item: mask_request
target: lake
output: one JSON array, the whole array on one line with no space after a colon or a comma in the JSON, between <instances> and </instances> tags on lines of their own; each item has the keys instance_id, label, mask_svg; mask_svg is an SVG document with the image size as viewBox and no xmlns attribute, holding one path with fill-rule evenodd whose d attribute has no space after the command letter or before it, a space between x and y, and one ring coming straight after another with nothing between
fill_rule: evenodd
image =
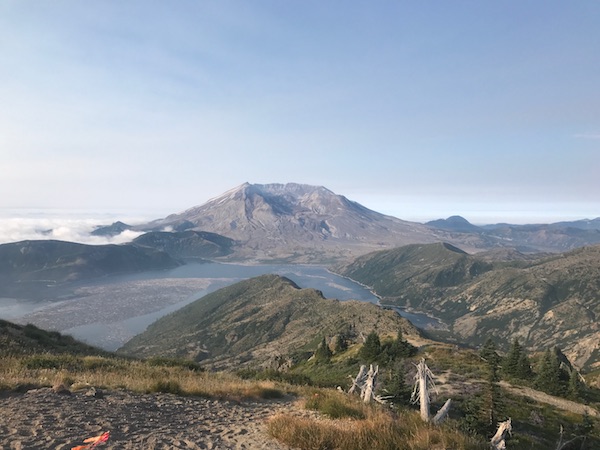
<instances>
[{"instance_id":1,"label":"lake","mask_svg":"<svg viewBox=\"0 0 600 450\"><path fill-rule=\"evenodd\" d=\"M0 299L0 317L19 323L32 323L42 328L56 330L108 350L116 350L135 335L141 333L154 321L214 291L242 280L265 274L277 274L289 278L302 288L312 288L320 290L326 298L334 298L342 301L354 299L378 304L379 300L368 288L356 282L330 272L325 267L310 265L257 265L206 263L192 263L167 271L147 272L122 276L109 277L71 285L67 291L61 290L55 299L50 298L42 303L36 303L12 299ZM423 328L440 325L436 319L417 312L395 309L399 314L408 318L417 326Z\"/></svg>"}]
</instances>

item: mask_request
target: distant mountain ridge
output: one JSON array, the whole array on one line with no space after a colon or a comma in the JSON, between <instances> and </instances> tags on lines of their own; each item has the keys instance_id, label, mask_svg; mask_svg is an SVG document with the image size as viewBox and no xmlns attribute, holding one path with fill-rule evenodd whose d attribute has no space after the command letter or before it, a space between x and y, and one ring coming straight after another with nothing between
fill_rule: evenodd
<instances>
[{"instance_id":1,"label":"distant mountain ridge","mask_svg":"<svg viewBox=\"0 0 600 450\"><path fill-rule=\"evenodd\" d=\"M127 244L123 245L88 245L62 241L42 240L40 241L24 241L0 245L0 294L8 295L15 291L24 291L28 289L34 295L36 289L62 283L110 275L153 270L172 269L182 264L165 252L150 248ZM42 291L35 295L44 295Z\"/></svg>"},{"instance_id":2,"label":"distant mountain ridge","mask_svg":"<svg viewBox=\"0 0 600 450\"><path fill-rule=\"evenodd\" d=\"M133 227L120 221L117 221L108 226L100 226L91 232L91 235L96 236L114 236L120 234L125 231L133 229Z\"/></svg>"},{"instance_id":3,"label":"distant mountain ridge","mask_svg":"<svg viewBox=\"0 0 600 450\"><path fill-rule=\"evenodd\" d=\"M453 233L449 241L457 244L468 236L477 236L480 243L479 248L512 247L526 253L547 252L561 252L584 246L600 243L600 218L589 220L581 220L569 222L560 222L548 224L532 224L518 225L503 223L477 226L472 224L460 216L452 216L446 219L439 219L425 223L428 227Z\"/></svg>"},{"instance_id":4,"label":"distant mountain ridge","mask_svg":"<svg viewBox=\"0 0 600 450\"><path fill-rule=\"evenodd\" d=\"M449 242L471 253L497 248L514 248L523 253L560 252L600 242L600 220L584 221L552 225L520 226L502 225L479 227L458 216L432 221L425 224L407 221L373 211L324 187L296 183L278 184L255 184L245 183L200 205L136 227L137 231L207 231L235 240L227 259L305 263L328 263L351 259L372 251L418 243Z\"/></svg>"},{"instance_id":5,"label":"distant mountain ridge","mask_svg":"<svg viewBox=\"0 0 600 450\"><path fill-rule=\"evenodd\" d=\"M425 225L436 228L441 229L452 231L463 232L471 232L478 233L484 231L481 228L472 224L464 218L460 216L452 216L446 219L440 219L428 222Z\"/></svg>"},{"instance_id":6,"label":"distant mountain ridge","mask_svg":"<svg viewBox=\"0 0 600 450\"><path fill-rule=\"evenodd\" d=\"M448 244L431 244L427 245L412 245L362 256L348 265L335 268L336 272L369 286L381 297L384 304L390 303L427 312L445 321L459 341L477 345L483 344L488 337L493 337L507 349L513 338L518 337L523 345L536 350L558 346L580 367L600 367L600 326L597 319L600 315L600 245L580 248L566 253L531 260L509 253L509 261L500 261L498 256L470 255Z\"/></svg>"},{"instance_id":7,"label":"distant mountain ridge","mask_svg":"<svg viewBox=\"0 0 600 450\"><path fill-rule=\"evenodd\" d=\"M600 231L600 217L593 219L586 219L570 221L563 221L546 224L526 224L518 225L505 223L482 225L481 228L486 229L494 229L510 227L514 228L533 229L545 228L554 229L575 229L593 231Z\"/></svg>"}]
</instances>

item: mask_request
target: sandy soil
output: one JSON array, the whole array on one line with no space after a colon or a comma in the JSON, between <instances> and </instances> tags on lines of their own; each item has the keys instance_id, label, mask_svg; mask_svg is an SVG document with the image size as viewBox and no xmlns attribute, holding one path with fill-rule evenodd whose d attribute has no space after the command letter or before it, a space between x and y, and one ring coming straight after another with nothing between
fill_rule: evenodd
<instances>
[{"instance_id":1,"label":"sandy soil","mask_svg":"<svg viewBox=\"0 0 600 450\"><path fill-rule=\"evenodd\" d=\"M572 401L559 397L555 397L540 391L535 390L524 386L514 386L501 380L500 385L508 391L518 395L530 398L539 402L545 403L567 411L582 415L587 414L593 417L600 417L600 412L597 410L587 405Z\"/></svg>"},{"instance_id":2,"label":"sandy soil","mask_svg":"<svg viewBox=\"0 0 600 450\"><path fill-rule=\"evenodd\" d=\"M269 417L282 412L303 415L308 414L292 399L273 401L252 401L236 402L177 396L169 394L153 394L139 395L124 391L106 391L101 399L82 392L67 394L56 393L50 388L42 388L22 393L0 393L0 448L17 450L52 449L68 449L83 444L84 439L109 431L111 438L97 449L263 449L286 450L290 449L271 438L266 434L266 423Z\"/></svg>"}]
</instances>

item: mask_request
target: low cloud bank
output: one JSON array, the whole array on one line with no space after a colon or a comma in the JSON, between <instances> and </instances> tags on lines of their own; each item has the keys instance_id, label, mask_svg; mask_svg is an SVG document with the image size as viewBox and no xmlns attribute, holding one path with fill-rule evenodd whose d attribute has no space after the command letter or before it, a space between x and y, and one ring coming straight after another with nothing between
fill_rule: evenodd
<instances>
[{"instance_id":1,"label":"low cloud bank","mask_svg":"<svg viewBox=\"0 0 600 450\"><path fill-rule=\"evenodd\" d=\"M29 240L57 240L74 242L93 245L112 244L119 244L129 242L144 233L126 230L120 234L111 237L107 236L94 236L90 234L99 226L110 225L116 219L97 219L89 217L83 218L47 217L0 217L0 244Z\"/></svg>"}]
</instances>

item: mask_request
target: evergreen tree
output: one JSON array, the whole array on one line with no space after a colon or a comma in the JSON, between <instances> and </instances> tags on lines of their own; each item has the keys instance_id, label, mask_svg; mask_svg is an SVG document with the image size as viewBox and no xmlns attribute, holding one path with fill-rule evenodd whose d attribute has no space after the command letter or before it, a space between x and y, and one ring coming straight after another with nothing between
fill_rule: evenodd
<instances>
[{"instance_id":1,"label":"evergreen tree","mask_svg":"<svg viewBox=\"0 0 600 450\"><path fill-rule=\"evenodd\" d=\"M379 358L382 350L381 343L378 335L376 332L372 331L367 337L365 342L359 352L359 357L363 360L368 363L372 363L377 362Z\"/></svg>"},{"instance_id":2,"label":"evergreen tree","mask_svg":"<svg viewBox=\"0 0 600 450\"><path fill-rule=\"evenodd\" d=\"M568 385L568 391L567 393L569 398L573 400L579 400L582 394L583 388L583 383L581 382L579 372L573 367L570 374Z\"/></svg>"},{"instance_id":3,"label":"evergreen tree","mask_svg":"<svg viewBox=\"0 0 600 450\"><path fill-rule=\"evenodd\" d=\"M583 417L581 424L578 424L575 428L576 434L586 437L590 435L594 428L594 421L589 415L586 410Z\"/></svg>"},{"instance_id":4,"label":"evergreen tree","mask_svg":"<svg viewBox=\"0 0 600 450\"><path fill-rule=\"evenodd\" d=\"M555 352L549 349L544 354L540 362L535 380L535 387L551 395L560 395L564 392L561 383L561 374L560 363Z\"/></svg>"},{"instance_id":5,"label":"evergreen tree","mask_svg":"<svg viewBox=\"0 0 600 450\"><path fill-rule=\"evenodd\" d=\"M488 339L481 350L480 355L486 360L487 372L486 379L487 383L483 393L481 409L482 417L482 423L486 427L486 431L491 432L495 426L503 404L501 387L497 384L500 380L499 370L500 358L496 352L494 342L490 339Z\"/></svg>"},{"instance_id":6,"label":"evergreen tree","mask_svg":"<svg viewBox=\"0 0 600 450\"><path fill-rule=\"evenodd\" d=\"M327 362L331 359L332 353L326 341L325 337L323 337L323 338L317 349L315 353L315 358L317 362Z\"/></svg>"},{"instance_id":7,"label":"evergreen tree","mask_svg":"<svg viewBox=\"0 0 600 450\"><path fill-rule=\"evenodd\" d=\"M403 338L403 334L401 329L399 329L395 340L392 348L393 358L405 358L413 356L417 353L417 348L408 342Z\"/></svg>"},{"instance_id":8,"label":"evergreen tree","mask_svg":"<svg viewBox=\"0 0 600 450\"><path fill-rule=\"evenodd\" d=\"M462 403L462 408L464 415L461 421L461 427L467 434L481 434L486 435L490 433L489 427L487 424L487 418L482 418L482 398L479 396L467 396Z\"/></svg>"},{"instance_id":9,"label":"evergreen tree","mask_svg":"<svg viewBox=\"0 0 600 450\"><path fill-rule=\"evenodd\" d=\"M567 390L570 376L570 372L573 368L572 365L564 353L558 347L554 347L554 352L556 356L560 369L559 368L561 384L563 386L565 393Z\"/></svg>"},{"instance_id":10,"label":"evergreen tree","mask_svg":"<svg viewBox=\"0 0 600 450\"><path fill-rule=\"evenodd\" d=\"M479 353L481 357L485 360L487 364L492 364L496 366L500 365L501 359L497 352L496 344L492 339L488 337L488 338L481 349Z\"/></svg>"},{"instance_id":11,"label":"evergreen tree","mask_svg":"<svg viewBox=\"0 0 600 450\"><path fill-rule=\"evenodd\" d=\"M396 404L408 405L409 404L412 391L411 387L406 382L406 370L402 361L397 361L394 366L391 372L389 384L385 387L388 395L392 396L391 401Z\"/></svg>"},{"instance_id":12,"label":"evergreen tree","mask_svg":"<svg viewBox=\"0 0 600 450\"><path fill-rule=\"evenodd\" d=\"M519 366L519 362L521 358L523 351L521 346L517 338L515 338L508 353L504 359L503 367L503 371L506 376L513 378L518 378L520 373Z\"/></svg>"},{"instance_id":13,"label":"evergreen tree","mask_svg":"<svg viewBox=\"0 0 600 450\"><path fill-rule=\"evenodd\" d=\"M520 356L518 361L517 368L517 377L524 380L528 380L533 377L533 373L530 361L526 353L522 352Z\"/></svg>"},{"instance_id":14,"label":"evergreen tree","mask_svg":"<svg viewBox=\"0 0 600 450\"><path fill-rule=\"evenodd\" d=\"M346 351L348 348L348 344L344 335L340 334L338 334L335 343L335 353L340 353Z\"/></svg>"}]
</instances>

